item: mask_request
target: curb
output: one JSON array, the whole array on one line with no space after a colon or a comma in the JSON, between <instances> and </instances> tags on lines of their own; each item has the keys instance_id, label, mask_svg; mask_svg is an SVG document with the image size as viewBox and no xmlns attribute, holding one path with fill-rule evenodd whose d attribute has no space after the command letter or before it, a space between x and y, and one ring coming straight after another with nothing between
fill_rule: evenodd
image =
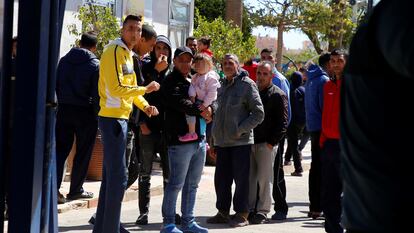
<instances>
[{"instance_id":1,"label":"curb","mask_svg":"<svg viewBox=\"0 0 414 233\"><path fill-rule=\"evenodd\" d=\"M93 197L95 198L78 200L69 201L63 204L58 204L58 213L64 213L73 210L85 209L92 208L96 208L97 206L99 197ZM125 192L124 197L122 202L132 201L133 200L137 200L138 198L138 186L132 186ZM151 197L161 195L163 194L163 188L161 184L150 189L150 195Z\"/></svg>"}]
</instances>

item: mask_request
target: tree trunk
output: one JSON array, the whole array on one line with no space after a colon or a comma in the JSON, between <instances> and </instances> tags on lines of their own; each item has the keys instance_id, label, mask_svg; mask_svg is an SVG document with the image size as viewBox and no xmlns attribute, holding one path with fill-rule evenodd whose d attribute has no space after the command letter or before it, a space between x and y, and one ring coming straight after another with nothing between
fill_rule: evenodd
<instances>
[{"instance_id":1,"label":"tree trunk","mask_svg":"<svg viewBox=\"0 0 414 233\"><path fill-rule=\"evenodd\" d=\"M276 67L279 72L281 72L282 65L283 47L283 38L284 26L284 22L282 21L280 21L278 25L278 30L277 45L276 62Z\"/></svg>"},{"instance_id":2,"label":"tree trunk","mask_svg":"<svg viewBox=\"0 0 414 233\"><path fill-rule=\"evenodd\" d=\"M314 48L317 53L317 54L321 54L323 51L321 47L320 42L316 34L316 33L304 30L301 30L308 36L309 40L313 43Z\"/></svg>"},{"instance_id":3,"label":"tree trunk","mask_svg":"<svg viewBox=\"0 0 414 233\"><path fill-rule=\"evenodd\" d=\"M226 0L225 19L227 22L232 21L234 25L238 26L241 30L242 28L242 21L243 9L243 5L242 0Z\"/></svg>"}]
</instances>

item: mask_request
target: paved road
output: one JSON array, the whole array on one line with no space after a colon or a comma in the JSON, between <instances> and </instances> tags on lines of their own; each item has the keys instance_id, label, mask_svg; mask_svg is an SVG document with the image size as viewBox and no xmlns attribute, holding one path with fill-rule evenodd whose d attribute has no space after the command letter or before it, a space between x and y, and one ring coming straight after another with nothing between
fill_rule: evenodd
<instances>
[{"instance_id":1,"label":"paved road","mask_svg":"<svg viewBox=\"0 0 414 233\"><path fill-rule=\"evenodd\" d=\"M252 225L241 228L230 228L226 225L210 225L205 223L206 219L216 213L215 204L215 196L213 180L214 174L214 167L206 167L205 169L197 196L196 207L195 212L197 221L202 225L209 228L211 233L231 232L256 233L271 233L275 232L280 233L320 233L324 232L323 225L323 220L313 220L306 217L306 213L308 209L308 187L307 183L308 177L308 171L305 171L303 177L292 177L286 174L286 179L288 194L287 200L290 208L287 221L281 222L272 221L269 223L261 225ZM137 201L136 200L123 203L121 220L130 232L159 232L162 220L161 215L161 211L162 195L152 197L149 219L150 224L143 227L136 226L134 223L138 215ZM59 215L59 232L78 233L91 232L92 227L87 222L90 216L97 210L93 208L91 209L74 210ZM309 164L309 156L304 155L304 163Z\"/></svg>"}]
</instances>

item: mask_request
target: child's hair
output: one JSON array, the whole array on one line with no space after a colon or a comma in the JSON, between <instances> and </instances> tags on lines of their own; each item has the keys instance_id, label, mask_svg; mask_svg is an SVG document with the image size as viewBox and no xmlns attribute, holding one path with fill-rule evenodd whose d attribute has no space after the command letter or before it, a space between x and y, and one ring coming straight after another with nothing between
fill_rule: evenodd
<instances>
[{"instance_id":1,"label":"child's hair","mask_svg":"<svg viewBox=\"0 0 414 233\"><path fill-rule=\"evenodd\" d=\"M210 70L213 69L214 65L212 59L209 55L203 53L199 53L194 57L193 62L193 63L197 63L195 62L203 60L209 65Z\"/></svg>"},{"instance_id":2,"label":"child's hair","mask_svg":"<svg viewBox=\"0 0 414 233\"><path fill-rule=\"evenodd\" d=\"M204 36L200 38L199 41L200 42L205 45L208 47L206 48L209 48L211 44L211 41L212 39L206 36Z\"/></svg>"}]
</instances>

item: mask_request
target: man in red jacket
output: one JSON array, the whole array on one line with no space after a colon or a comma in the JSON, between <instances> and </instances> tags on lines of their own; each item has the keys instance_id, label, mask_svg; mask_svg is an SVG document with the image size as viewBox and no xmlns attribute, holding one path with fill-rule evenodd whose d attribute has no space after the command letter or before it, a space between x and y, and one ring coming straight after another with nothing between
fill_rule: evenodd
<instances>
[{"instance_id":1,"label":"man in red jacket","mask_svg":"<svg viewBox=\"0 0 414 233\"><path fill-rule=\"evenodd\" d=\"M341 206L342 180L340 174L340 151L339 140L340 136L339 127L340 99L340 92L344 68L347 60L347 55L345 51L336 49L331 52L330 60L330 64L333 74L333 78L324 85L324 95L323 100L324 102L322 116L322 128L320 140L320 145L322 149L321 161L322 165L322 191L321 195L322 207L325 217L325 231L331 233L342 233L343 229L340 224L341 218Z\"/></svg>"}]
</instances>

